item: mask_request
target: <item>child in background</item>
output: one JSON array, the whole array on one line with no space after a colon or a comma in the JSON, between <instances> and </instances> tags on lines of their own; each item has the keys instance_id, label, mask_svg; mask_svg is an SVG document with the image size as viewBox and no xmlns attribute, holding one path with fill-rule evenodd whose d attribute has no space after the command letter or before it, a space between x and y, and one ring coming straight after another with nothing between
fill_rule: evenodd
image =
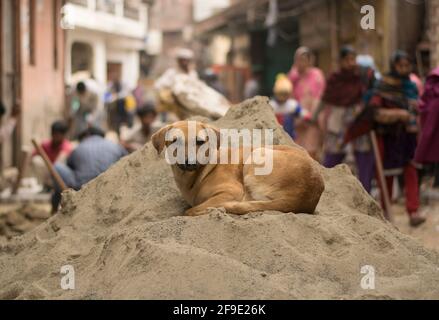
<instances>
[{"instance_id":1,"label":"child in background","mask_svg":"<svg viewBox=\"0 0 439 320\"><path fill-rule=\"evenodd\" d=\"M291 97L293 89L292 84L285 74L278 74L273 90L274 94L274 98L270 102L270 103L274 110L274 112L278 121L283 127L286 132L294 139L296 138L295 133L295 128L294 124L295 118L298 118L306 120L311 120L311 114L306 110L301 107L298 102Z\"/></svg>"}]
</instances>

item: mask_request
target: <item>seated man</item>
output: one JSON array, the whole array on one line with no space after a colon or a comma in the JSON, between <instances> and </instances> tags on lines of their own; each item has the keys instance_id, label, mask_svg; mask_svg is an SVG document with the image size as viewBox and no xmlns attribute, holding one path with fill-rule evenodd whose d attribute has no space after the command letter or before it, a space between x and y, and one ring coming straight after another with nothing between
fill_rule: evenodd
<instances>
[{"instance_id":1,"label":"seated man","mask_svg":"<svg viewBox=\"0 0 439 320\"><path fill-rule=\"evenodd\" d=\"M69 129L66 123L62 121L57 121L52 124L51 131L51 139L43 142L41 146L48 156L52 163L61 162L65 162L67 158L73 150L73 146L71 142L66 139L67 134ZM46 189L52 187L52 181L48 170L42 158L38 154L35 150L32 155L32 170L37 177L39 181Z\"/></svg>"},{"instance_id":2,"label":"seated man","mask_svg":"<svg viewBox=\"0 0 439 320\"><path fill-rule=\"evenodd\" d=\"M160 128L153 125L157 117L157 113L153 105L149 103L141 107L137 111L137 115L140 121L140 125L135 127L127 136L121 139L121 143L125 148L130 153L140 149L142 147L148 142L150 141L152 135Z\"/></svg>"},{"instance_id":3,"label":"seated man","mask_svg":"<svg viewBox=\"0 0 439 320\"><path fill-rule=\"evenodd\" d=\"M79 136L80 143L68 158L66 164L58 163L54 167L68 187L77 190L107 170L111 166L128 153L120 146L104 138L105 134L101 129L94 127L90 127ZM53 212L57 212L61 197L59 186L56 186L54 194L52 198L52 208Z\"/></svg>"}]
</instances>

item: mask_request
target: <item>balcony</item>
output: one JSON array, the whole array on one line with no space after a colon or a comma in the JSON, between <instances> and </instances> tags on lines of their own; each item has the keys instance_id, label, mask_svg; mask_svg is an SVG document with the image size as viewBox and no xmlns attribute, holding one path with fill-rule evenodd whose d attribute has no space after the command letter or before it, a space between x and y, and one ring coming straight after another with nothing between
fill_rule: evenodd
<instances>
[{"instance_id":1,"label":"balcony","mask_svg":"<svg viewBox=\"0 0 439 320\"><path fill-rule=\"evenodd\" d=\"M112 14L116 14L116 8L119 3L120 3L123 5L125 1L105 0L97 0L96 3L96 10L98 11L107 13Z\"/></svg>"},{"instance_id":2,"label":"balcony","mask_svg":"<svg viewBox=\"0 0 439 320\"><path fill-rule=\"evenodd\" d=\"M69 0L68 2L73 4L85 7L88 7L88 0Z\"/></svg>"},{"instance_id":3,"label":"balcony","mask_svg":"<svg viewBox=\"0 0 439 320\"><path fill-rule=\"evenodd\" d=\"M124 17L135 20L139 20L140 18L139 6L141 5L142 1L138 0L125 0L124 3L124 11L123 13Z\"/></svg>"},{"instance_id":4,"label":"balcony","mask_svg":"<svg viewBox=\"0 0 439 320\"><path fill-rule=\"evenodd\" d=\"M103 32L142 39L146 37L147 29L147 6L145 2L141 0L68 0L64 8L65 17L69 25L73 28L80 28L90 30Z\"/></svg>"},{"instance_id":5,"label":"balcony","mask_svg":"<svg viewBox=\"0 0 439 320\"><path fill-rule=\"evenodd\" d=\"M112 15L121 16L125 18L138 21L142 19L142 8L146 6L145 1L139 0L68 0L67 3L73 5L88 9L94 11L108 14Z\"/></svg>"}]
</instances>

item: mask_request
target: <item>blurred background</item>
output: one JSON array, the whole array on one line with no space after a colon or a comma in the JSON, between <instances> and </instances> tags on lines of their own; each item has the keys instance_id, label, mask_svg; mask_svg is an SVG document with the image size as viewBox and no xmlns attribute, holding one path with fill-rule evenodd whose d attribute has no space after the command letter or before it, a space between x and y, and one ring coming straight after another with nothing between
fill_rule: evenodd
<instances>
[{"instance_id":1,"label":"blurred background","mask_svg":"<svg viewBox=\"0 0 439 320\"><path fill-rule=\"evenodd\" d=\"M157 99L156 80L166 71L176 66L176 58L190 60L201 79L234 104L251 96L252 81L257 81L257 94L270 96L279 73L288 73L294 64L294 53L301 46L307 46L313 52L313 64L327 76L338 67L340 48L345 45L354 46L358 55L373 57L375 71L385 74L389 69L389 59L396 49L405 50L411 58L414 73L422 82L434 67L439 66L439 0L215 0L0 0L0 98L5 108L5 114L13 114L17 121L10 135L5 134L0 146L0 169L5 180L20 181L27 151L32 148L31 138L41 141L50 137L52 124L57 120L63 120L71 125L76 110L82 102L75 103L75 95L81 93L79 83L85 84L84 90L92 91L96 97L95 108L105 114L109 100L114 93L129 92L136 101L138 106ZM361 9L365 4L375 8L375 29L365 31L360 24L363 15ZM428 228L437 228L427 236L433 247L438 243L432 239L439 229L432 221ZM77 139L72 133L71 140ZM190 49L189 53L180 49Z\"/></svg>"},{"instance_id":2,"label":"blurred background","mask_svg":"<svg viewBox=\"0 0 439 320\"><path fill-rule=\"evenodd\" d=\"M217 71L227 97L234 103L244 99L244 87L253 69L262 75L262 94L270 95L276 75L281 72L288 72L293 62L295 49L303 45L312 49L316 59L315 64L326 73L336 66L339 48L343 44L353 44L359 52L372 55L378 68L383 71L387 70L390 54L397 48L405 50L414 57L416 71L422 76L439 63L439 40L437 36L439 27L438 1L399 0L346 0L277 0L277 11L269 12L270 0L68 0L2 0L0 8L0 98L9 109L16 105L22 108L21 120L10 140L2 142L2 166L18 165L22 143L29 143L31 136L42 138L49 134L50 124L65 114L67 89L86 73L104 89L116 77L133 90L139 83L147 88L158 75L174 64L173 53L177 47L191 47L196 53L196 67L200 75L207 67ZM375 6L376 30L362 30L359 22L361 18L360 8L364 4ZM275 38L267 39L272 29L267 21L268 15L275 15Z\"/></svg>"}]
</instances>

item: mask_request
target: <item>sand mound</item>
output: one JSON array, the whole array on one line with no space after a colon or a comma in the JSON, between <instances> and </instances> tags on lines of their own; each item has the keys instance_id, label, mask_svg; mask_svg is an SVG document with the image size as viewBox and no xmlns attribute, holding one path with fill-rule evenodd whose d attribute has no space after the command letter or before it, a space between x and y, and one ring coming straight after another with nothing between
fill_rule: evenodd
<instances>
[{"instance_id":1,"label":"sand mound","mask_svg":"<svg viewBox=\"0 0 439 320\"><path fill-rule=\"evenodd\" d=\"M181 216L187 207L176 188L170 169L149 144L142 150L124 159L79 191L65 194L63 212L24 236L0 245L0 298L112 299L116 298L175 299L249 299L344 298L439 298L439 254L428 250L383 221L379 208L345 166L323 171L326 183L326 190L317 209L317 215L283 214L275 212L256 213L241 217L231 216L220 210L213 210L207 215L195 218ZM275 128L275 142L293 144L278 126L265 98L257 98L232 108L227 115L215 124L221 127ZM76 273L76 290L64 291L60 288L60 268L64 265L73 265ZM363 290L360 285L362 275L359 270L365 265L374 266L376 274L375 290Z\"/></svg>"},{"instance_id":2,"label":"sand mound","mask_svg":"<svg viewBox=\"0 0 439 320\"><path fill-rule=\"evenodd\" d=\"M51 215L50 206L46 205L41 205L29 203L29 204L18 205L5 212L0 212L0 239L5 238L9 239L19 235L21 235L31 230L48 219Z\"/></svg>"}]
</instances>

